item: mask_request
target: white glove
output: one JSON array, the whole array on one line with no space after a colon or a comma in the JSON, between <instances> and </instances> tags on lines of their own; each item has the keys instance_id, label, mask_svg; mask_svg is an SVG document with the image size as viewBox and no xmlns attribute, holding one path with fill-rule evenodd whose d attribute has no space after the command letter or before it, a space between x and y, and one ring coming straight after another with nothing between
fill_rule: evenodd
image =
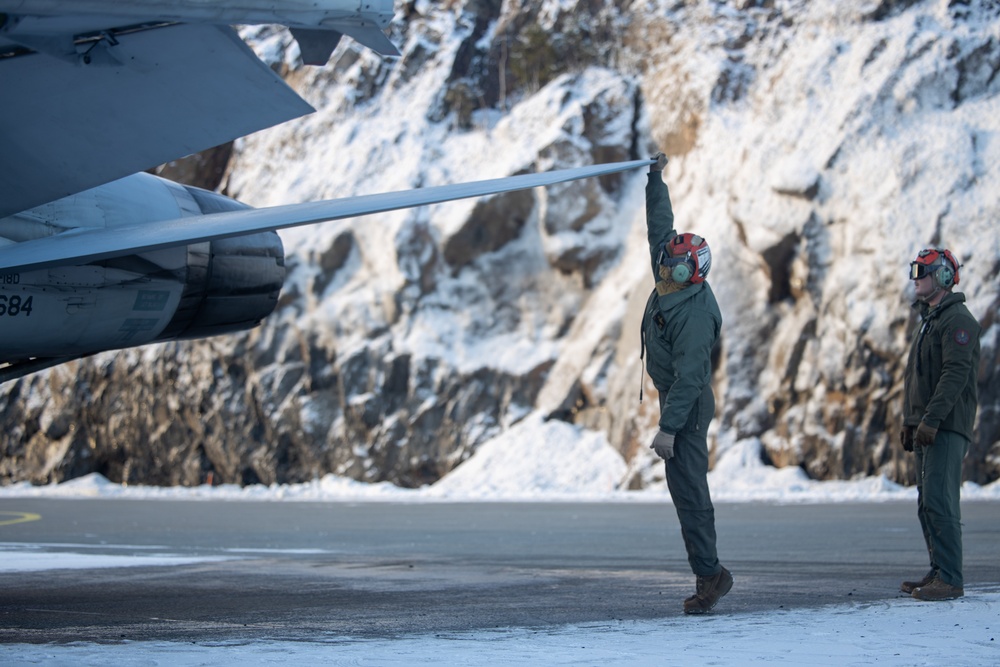
<instances>
[{"instance_id":1,"label":"white glove","mask_svg":"<svg viewBox=\"0 0 1000 667\"><path fill-rule=\"evenodd\" d=\"M659 152L651 158L656 160L655 164L650 165L650 171L662 171L665 167L668 161L667 157L663 152Z\"/></svg>"},{"instance_id":2,"label":"white glove","mask_svg":"<svg viewBox=\"0 0 1000 667\"><path fill-rule=\"evenodd\" d=\"M665 460L672 458L674 454L674 447L675 435L667 433L659 429L651 444L650 448L654 450L658 456Z\"/></svg>"}]
</instances>

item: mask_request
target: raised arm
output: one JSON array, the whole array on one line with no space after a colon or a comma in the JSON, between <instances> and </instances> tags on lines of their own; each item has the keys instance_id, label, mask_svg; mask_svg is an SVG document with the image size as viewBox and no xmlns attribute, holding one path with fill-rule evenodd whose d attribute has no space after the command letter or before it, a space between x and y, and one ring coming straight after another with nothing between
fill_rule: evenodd
<instances>
[{"instance_id":1,"label":"raised arm","mask_svg":"<svg viewBox=\"0 0 1000 667\"><path fill-rule=\"evenodd\" d=\"M666 241L676 235L674 228L674 217L668 189L662 178L662 170L668 161L664 153L658 153L656 157L657 162L650 166L646 188L646 206L647 236L650 250L651 264L654 280L659 280L658 267L658 257L661 249Z\"/></svg>"}]
</instances>

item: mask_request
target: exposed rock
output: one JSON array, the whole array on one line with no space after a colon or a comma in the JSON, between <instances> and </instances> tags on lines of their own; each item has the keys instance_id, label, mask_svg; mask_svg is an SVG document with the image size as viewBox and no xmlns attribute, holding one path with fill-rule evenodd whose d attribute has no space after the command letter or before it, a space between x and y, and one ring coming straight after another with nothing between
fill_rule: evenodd
<instances>
[{"instance_id":1,"label":"exposed rock","mask_svg":"<svg viewBox=\"0 0 1000 667\"><path fill-rule=\"evenodd\" d=\"M179 159L153 169L149 172L168 179L209 190L216 190L223 181L228 163L233 151L233 143L229 142L218 147Z\"/></svg>"},{"instance_id":2,"label":"exposed rock","mask_svg":"<svg viewBox=\"0 0 1000 667\"><path fill-rule=\"evenodd\" d=\"M443 256L450 266L458 270L478 259L481 255L495 252L511 241L519 237L534 207L535 198L531 191L521 190L484 199L478 202L465 225L448 239L443 248Z\"/></svg>"}]
</instances>

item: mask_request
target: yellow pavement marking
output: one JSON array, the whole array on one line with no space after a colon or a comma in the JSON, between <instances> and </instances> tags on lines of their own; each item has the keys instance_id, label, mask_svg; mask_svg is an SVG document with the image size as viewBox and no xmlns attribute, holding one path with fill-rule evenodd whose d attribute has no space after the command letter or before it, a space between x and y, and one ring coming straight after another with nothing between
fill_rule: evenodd
<instances>
[{"instance_id":1,"label":"yellow pavement marking","mask_svg":"<svg viewBox=\"0 0 1000 667\"><path fill-rule=\"evenodd\" d=\"M4 526L40 520L42 516L34 513L18 512L0 511L0 526ZM13 517L11 518L2 518L6 516Z\"/></svg>"}]
</instances>

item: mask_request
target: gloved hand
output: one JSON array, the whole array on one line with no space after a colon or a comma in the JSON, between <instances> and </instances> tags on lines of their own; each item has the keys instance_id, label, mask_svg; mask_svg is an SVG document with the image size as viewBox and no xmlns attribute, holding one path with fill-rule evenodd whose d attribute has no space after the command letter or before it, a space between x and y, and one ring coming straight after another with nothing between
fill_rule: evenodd
<instances>
[{"instance_id":1,"label":"gloved hand","mask_svg":"<svg viewBox=\"0 0 1000 667\"><path fill-rule=\"evenodd\" d=\"M904 451L912 452L914 447L914 428L911 426L904 426L900 432L900 440Z\"/></svg>"},{"instance_id":2,"label":"gloved hand","mask_svg":"<svg viewBox=\"0 0 1000 667\"><path fill-rule=\"evenodd\" d=\"M662 171L665 167L668 162L667 156L663 152L659 152L651 158L656 160L655 164L650 165L650 171Z\"/></svg>"},{"instance_id":3,"label":"gloved hand","mask_svg":"<svg viewBox=\"0 0 1000 667\"><path fill-rule=\"evenodd\" d=\"M916 445L924 447L933 445L938 429L934 427L928 426L925 422L921 421L915 432L914 441Z\"/></svg>"},{"instance_id":4,"label":"gloved hand","mask_svg":"<svg viewBox=\"0 0 1000 667\"><path fill-rule=\"evenodd\" d=\"M654 450L656 454L666 461L673 457L674 453L674 447L675 435L667 433L659 429L651 444L650 448Z\"/></svg>"}]
</instances>

